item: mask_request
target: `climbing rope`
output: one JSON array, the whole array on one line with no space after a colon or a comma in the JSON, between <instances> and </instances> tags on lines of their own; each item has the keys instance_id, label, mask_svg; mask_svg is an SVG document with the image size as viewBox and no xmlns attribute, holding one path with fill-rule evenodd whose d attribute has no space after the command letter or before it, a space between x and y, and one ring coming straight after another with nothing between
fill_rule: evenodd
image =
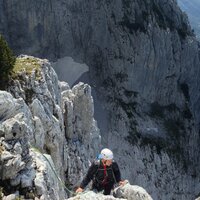
<instances>
[{"instance_id":1,"label":"climbing rope","mask_svg":"<svg viewBox=\"0 0 200 200\"><path fill-rule=\"evenodd\" d=\"M33 145L29 144L31 148L32 149L36 152L37 152L43 156L48 163L51 169L58 180L63 188L69 192L72 196L76 195L76 193L72 191L68 188L67 188L65 184L60 178L57 174L54 168L51 164L47 157L37 148L32 146Z\"/></svg>"},{"instance_id":2,"label":"climbing rope","mask_svg":"<svg viewBox=\"0 0 200 200\"><path fill-rule=\"evenodd\" d=\"M87 193L88 191L86 190L80 193L76 193L68 188L67 188L65 184L60 178L57 174L54 168L51 164L47 157L37 148L33 146L30 144L29 143L30 148L36 152L37 152L43 156L48 163L51 169L58 180L63 188L73 196L74 196ZM116 179L115 180L116 182Z\"/></svg>"}]
</instances>

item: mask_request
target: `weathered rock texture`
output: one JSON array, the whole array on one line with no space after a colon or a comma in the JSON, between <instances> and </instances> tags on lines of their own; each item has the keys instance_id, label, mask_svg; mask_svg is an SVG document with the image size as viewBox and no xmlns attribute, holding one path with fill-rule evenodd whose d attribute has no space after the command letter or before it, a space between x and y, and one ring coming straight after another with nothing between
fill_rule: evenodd
<instances>
[{"instance_id":1,"label":"weathered rock texture","mask_svg":"<svg viewBox=\"0 0 200 200\"><path fill-rule=\"evenodd\" d=\"M93 100L91 96L91 89L89 85L81 83L70 89L67 83L59 82L57 76L47 60L42 60L32 57L22 56L17 59L24 63L24 70L18 74L18 78L12 81L12 86L8 87L10 92L0 91L0 145L1 149L0 154L0 160L1 164L0 169L1 175L0 180L0 185L3 189L4 194L7 195L13 192L19 195L23 195L27 198L33 198L35 195L41 199L64 199L66 195L63 187L63 183L74 186L81 180L89 165L91 158L94 158L99 150L101 140L97 126L93 116ZM42 68L37 72L33 70L32 74L27 74L26 69L26 65L30 65L29 61L34 59ZM58 179L60 176L62 183Z\"/></svg>"},{"instance_id":2,"label":"weathered rock texture","mask_svg":"<svg viewBox=\"0 0 200 200\"><path fill-rule=\"evenodd\" d=\"M134 185L131 185L128 183L122 187L120 186L114 190L114 196L121 198L124 198L130 200L152 200L151 196L142 188L138 186Z\"/></svg>"},{"instance_id":3,"label":"weathered rock texture","mask_svg":"<svg viewBox=\"0 0 200 200\"><path fill-rule=\"evenodd\" d=\"M0 29L17 53L25 52L53 59L70 55L74 60L86 63L89 67L90 81L100 99L102 108L107 114L104 118L108 125L103 136L104 143L114 150L117 159L120 158L123 175L133 183L140 185L147 189L154 198L163 200L176 199L192 199L199 194L200 187L199 182L199 142L200 106L199 99L200 95L199 62L199 46L188 23L187 16L180 11L175 0L102 0L59 0L43 1L39 0L29 1L22 0L0 1L1 20ZM47 148L53 150L56 146L51 146ZM97 121L100 115L96 113Z\"/></svg>"},{"instance_id":4,"label":"weathered rock texture","mask_svg":"<svg viewBox=\"0 0 200 200\"><path fill-rule=\"evenodd\" d=\"M93 116L94 111L93 104L93 100L91 96L91 89L89 85L81 83L77 84L71 90L66 82L59 82L55 73L48 61L26 56L21 56L17 59L17 63L23 63L21 72L19 72L11 82L8 88L9 92L5 91L0 91L0 186L0 198L4 200L8 200L20 198L25 199L44 200L48 199L53 200L63 200L72 195L74 187L77 186L85 174L92 159L96 156L100 149L101 141L99 130ZM148 194L144 189L127 184L122 188L117 188L116 197L123 199L150 200ZM111 196L107 197L102 194L97 194L91 192L79 195L71 199L118 199ZM33 62L41 67L36 72L34 64L31 73L26 70Z\"/></svg>"},{"instance_id":5,"label":"weathered rock texture","mask_svg":"<svg viewBox=\"0 0 200 200\"><path fill-rule=\"evenodd\" d=\"M77 196L69 198L69 200L152 200L152 199L146 191L142 188L138 186L134 186L127 183L125 186L121 187L121 186L115 189L113 195L116 197L114 197L110 195L97 194L92 191L87 191L82 194L78 194Z\"/></svg>"}]
</instances>

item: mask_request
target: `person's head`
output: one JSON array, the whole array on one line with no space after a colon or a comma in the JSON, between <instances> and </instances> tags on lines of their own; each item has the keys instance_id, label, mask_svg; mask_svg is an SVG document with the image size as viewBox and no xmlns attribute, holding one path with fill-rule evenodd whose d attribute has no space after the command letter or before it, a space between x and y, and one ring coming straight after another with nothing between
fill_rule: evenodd
<instances>
[{"instance_id":1,"label":"person's head","mask_svg":"<svg viewBox=\"0 0 200 200\"><path fill-rule=\"evenodd\" d=\"M102 161L105 165L110 166L112 164L113 158L113 152L109 149L105 148L103 149L102 150L100 156L100 157Z\"/></svg>"}]
</instances>

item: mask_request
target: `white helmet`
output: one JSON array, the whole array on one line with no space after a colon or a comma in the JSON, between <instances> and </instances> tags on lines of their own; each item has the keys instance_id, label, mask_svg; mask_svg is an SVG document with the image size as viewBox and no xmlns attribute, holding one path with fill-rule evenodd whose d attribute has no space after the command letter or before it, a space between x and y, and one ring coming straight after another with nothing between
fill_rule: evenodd
<instances>
[{"instance_id":1,"label":"white helmet","mask_svg":"<svg viewBox=\"0 0 200 200\"><path fill-rule=\"evenodd\" d=\"M106 148L104 148L101 152L101 158L107 160L112 160L113 158L113 153L110 149Z\"/></svg>"}]
</instances>

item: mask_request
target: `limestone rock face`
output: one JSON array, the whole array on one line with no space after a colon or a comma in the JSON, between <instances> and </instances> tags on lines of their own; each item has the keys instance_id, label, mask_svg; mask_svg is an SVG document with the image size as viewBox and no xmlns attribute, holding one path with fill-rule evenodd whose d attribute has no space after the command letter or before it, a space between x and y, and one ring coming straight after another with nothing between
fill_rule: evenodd
<instances>
[{"instance_id":1,"label":"limestone rock face","mask_svg":"<svg viewBox=\"0 0 200 200\"><path fill-rule=\"evenodd\" d=\"M191 29L186 15L181 12L175 0L109 0L98 1L90 0L54 0L48 1L34 0L28 2L24 0L0 1L0 30L5 36L11 46L18 53L24 52L35 55L44 56L54 60L63 57L68 56L81 63L86 63L89 68L90 81L99 99L100 105L96 104L99 109L95 116L99 121L103 118L107 122L105 127L100 127L104 132L103 138L104 144L113 150L122 167L123 176L129 179L131 183L142 186L149 191L154 199L194 199L199 193L200 188L199 183L200 176L198 166L200 165L199 144L200 105L199 100L200 81L199 76L200 72L199 45ZM74 121L76 130L88 120L80 123L81 114L76 117L73 113L73 101L77 102L75 97L62 105L69 110L65 114L69 120L66 134L63 127L61 137L54 134L61 120L58 107L49 100L52 94L53 102L58 103L60 97L56 95L56 84L51 84L52 73L51 69L44 77L49 87L45 89L45 84L41 84L44 92L39 95L38 82L31 81L38 90L36 97L42 104L46 113L41 117L46 121L40 122L36 113L37 131L41 125L51 127L48 131L50 137L46 136L46 149L51 152L53 160L58 160L57 155L61 155L65 151L69 152L68 148L60 150L57 149L56 142L64 142L60 139L64 135L68 138L72 138L71 143L74 150L67 160L71 160L74 155L81 155L82 151L81 146L84 137L80 135L80 131L73 133ZM27 96L23 90L23 86L19 84L18 91L22 96ZM42 108L37 100L32 103L34 108ZM48 123L49 113L54 122L53 125ZM61 167L59 159L56 163L57 170ZM70 172L77 171L73 169L74 163L70 167ZM75 157L74 162L80 161L79 157ZM70 95L75 95L69 89ZM59 118L52 117L52 113ZM102 113L106 113L102 118ZM77 146L80 150L76 151Z\"/></svg>"},{"instance_id":2,"label":"limestone rock face","mask_svg":"<svg viewBox=\"0 0 200 200\"><path fill-rule=\"evenodd\" d=\"M13 80L8 90L10 92L0 91L0 163L1 176L0 178L4 193L9 194L17 192L17 197L30 199L36 197L40 199L65 199L67 196L63 186L66 182L70 186L74 186L81 180L87 169L90 163L91 158L95 158L100 149L101 140L99 130L96 122L93 117L94 112L93 103L90 86L82 83L77 85L71 90L67 84L59 82L53 69L48 61L26 56L19 56L18 61L24 62L24 70L17 75L21 78ZM34 71L34 65L31 75L26 70L26 65L31 59L37 61L41 67L39 72Z\"/></svg>"},{"instance_id":3,"label":"limestone rock face","mask_svg":"<svg viewBox=\"0 0 200 200\"><path fill-rule=\"evenodd\" d=\"M78 194L77 196L69 198L68 200L126 200L122 198L114 198L114 197L110 195L106 195L106 196L102 194L97 194L91 191L89 191L83 194Z\"/></svg>"},{"instance_id":4,"label":"limestone rock face","mask_svg":"<svg viewBox=\"0 0 200 200\"><path fill-rule=\"evenodd\" d=\"M129 200L153 200L149 194L142 188L138 186L132 185L131 186L128 182L126 185L122 187L116 188L114 192L114 196L118 197L119 198L123 198Z\"/></svg>"},{"instance_id":5,"label":"limestone rock face","mask_svg":"<svg viewBox=\"0 0 200 200\"><path fill-rule=\"evenodd\" d=\"M5 91L0 91L0 161L0 177L3 199L14 199L18 198L27 199L38 199L42 200L46 199L59 200L67 199L73 193L72 189L79 184L85 174L92 159L94 159L101 146L101 139L99 130L93 117L94 113L93 99L91 96L91 87L86 84L80 83L70 89L67 83L59 82L55 73L48 61L26 56L21 56L17 59L22 59L26 70L26 62L31 59L35 59L41 64L40 78L36 77L34 67L31 75L24 70L19 74L20 79L14 80L9 88L9 92ZM92 192L88 192L68 199L103 199L107 200L122 199L150 200L146 191L128 184L122 188L118 188L116 192L116 198L112 196L106 196ZM64 189L64 183L71 192L66 193Z\"/></svg>"}]
</instances>

